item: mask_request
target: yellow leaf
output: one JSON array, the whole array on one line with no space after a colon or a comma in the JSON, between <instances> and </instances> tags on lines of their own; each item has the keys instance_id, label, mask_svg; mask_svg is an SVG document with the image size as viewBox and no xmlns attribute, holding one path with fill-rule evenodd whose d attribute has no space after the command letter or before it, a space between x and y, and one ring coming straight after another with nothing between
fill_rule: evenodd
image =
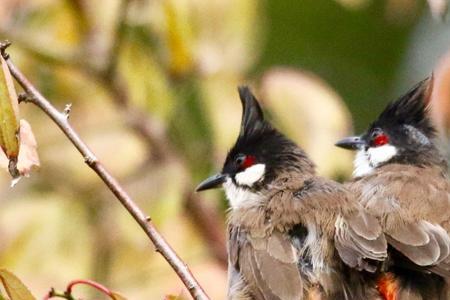
<instances>
[{"instance_id":1,"label":"yellow leaf","mask_svg":"<svg viewBox=\"0 0 450 300\"><path fill-rule=\"evenodd\" d=\"M112 292L112 297L113 295L114 300L127 300L127 298L126 298L122 295L116 292Z\"/></svg>"},{"instance_id":2,"label":"yellow leaf","mask_svg":"<svg viewBox=\"0 0 450 300\"><path fill-rule=\"evenodd\" d=\"M180 294L176 295L170 294L165 296L164 299L165 300L188 300L186 299L190 298L185 296L183 291L181 291Z\"/></svg>"},{"instance_id":3,"label":"yellow leaf","mask_svg":"<svg viewBox=\"0 0 450 300\"><path fill-rule=\"evenodd\" d=\"M166 20L167 32L167 42L170 53L170 70L175 75L182 75L190 71L193 66L193 61L191 49L192 45L192 41L191 26L189 18L189 12L188 8L173 0L169 1L164 1L164 11Z\"/></svg>"},{"instance_id":4,"label":"yellow leaf","mask_svg":"<svg viewBox=\"0 0 450 300\"><path fill-rule=\"evenodd\" d=\"M0 269L0 279L10 299L11 300L35 300L34 296L31 293L28 289L15 275L8 271L4 269Z\"/></svg>"},{"instance_id":5,"label":"yellow leaf","mask_svg":"<svg viewBox=\"0 0 450 300\"><path fill-rule=\"evenodd\" d=\"M19 150L19 145L17 137L17 133L19 129L18 116L18 106L17 95L14 87L13 80L6 63L4 59L0 57L1 70L0 75L0 145L10 160L17 157Z\"/></svg>"}]
</instances>

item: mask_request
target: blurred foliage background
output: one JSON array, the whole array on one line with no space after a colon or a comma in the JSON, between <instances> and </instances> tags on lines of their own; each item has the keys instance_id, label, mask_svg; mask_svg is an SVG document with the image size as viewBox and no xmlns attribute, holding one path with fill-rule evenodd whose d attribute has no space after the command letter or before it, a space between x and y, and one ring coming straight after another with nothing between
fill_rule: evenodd
<instances>
[{"instance_id":1,"label":"blurred foliage background","mask_svg":"<svg viewBox=\"0 0 450 300\"><path fill-rule=\"evenodd\" d=\"M217 170L237 135L242 114L236 88L239 84L251 84L274 123L302 146L315 161L321 174L337 179L347 179L351 171L351 154L332 147L336 140L352 131L361 132L387 102L394 99L418 81L429 75L450 48L450 25L433 19L425 1L413 0L302 0L282 1L232 0L0 0L0 38L14 42L9 51L13 60L49 100L62 109L66 103L73 103L71 122L103 162L120 180L130 193L153 219L166 238L188 264L213 299L224 299L226 279L225 225L226 203L220 190L199 195L192 192L197 182ZM73 278L91 278L121 292L130 299L162 299L164 295L185 293L179 280L163 259L155 252L143 233L90 169L84 166L82 159L52 122L33 106L21 104L21 115L31 123L38 141L42 167L40 171L11 189L7 172L0 175L0 265L16 273L36 295L43 295L52 286L61 289Z\"/></svg>"}]
</instances>

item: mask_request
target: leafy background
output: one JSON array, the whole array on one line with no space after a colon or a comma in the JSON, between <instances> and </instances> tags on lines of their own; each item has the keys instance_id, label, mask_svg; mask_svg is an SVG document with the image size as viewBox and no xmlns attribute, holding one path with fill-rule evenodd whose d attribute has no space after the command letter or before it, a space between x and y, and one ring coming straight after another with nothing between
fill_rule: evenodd
<instances>
[{"instance_id":1,"label":"leafy background","mask_svg":"<svg viewBox=\"0 0 450 300\"><path fill-rule=\"evenodd\" d=\"M268 114L275 124L301 145L316 162L321 174L337 179L346 179L351 173L351 154L333 147L333 142L350 132L361 132L389 100L393 100L416 82L429 75L435 66L440 64L450 45L450 25L432 18L426 2L415 0L338 0L267 1L247 0L108 0L98 1L76 0L2 0L0 7L0 38L12 41L13 45L9 50L13 60L49 99L62 110L67 103L73 103L71 122L106 166L116 175L135 199L151 216L166 238L188 264L213 299L225 299L226 255L224 246L226 203L221 191L193 194L196 183L219 168L238 131L241 111L236 85L249 84L262 101ZM44 295L51 286L62 289L68 281L77 278L91 278L121 292L130 299L161 299L168 294L186 294L179 280L161 257L157 254L137 226L106 189L56 127L34 107L22 104L20 113L32 126L38 142L42 168L11 190L8 173L0 174L0 265L16 273L36 295Z\"/></svg>"}]
</instances>

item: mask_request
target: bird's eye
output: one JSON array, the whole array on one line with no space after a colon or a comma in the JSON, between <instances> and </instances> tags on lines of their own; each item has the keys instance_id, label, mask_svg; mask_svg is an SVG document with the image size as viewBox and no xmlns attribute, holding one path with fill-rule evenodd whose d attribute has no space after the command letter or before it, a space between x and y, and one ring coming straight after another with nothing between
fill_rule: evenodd
<instances>
[{"instance_id":1,"label":"bird's eye","mask_svg":"<svg viewBox=\"0 0 450 300\"><path fill-rule=\"evenodd\" d=\"M372 144L376 147L385 145L385 144L389 143L389 137L381 130L377 130L372 133Z\"/></svg>"},{"instance_id":2,"label":"bird's eye","mask_svg":"<svg viewBox=\"0 0 450 300\"><path fill-rule=\"evenodd\" d=\"M255 164L256 161L256 157L252 155L239 155L236 159L235 161L237 166L238 166L239 170L243 170Z\"/></svg>"}]
</instances>

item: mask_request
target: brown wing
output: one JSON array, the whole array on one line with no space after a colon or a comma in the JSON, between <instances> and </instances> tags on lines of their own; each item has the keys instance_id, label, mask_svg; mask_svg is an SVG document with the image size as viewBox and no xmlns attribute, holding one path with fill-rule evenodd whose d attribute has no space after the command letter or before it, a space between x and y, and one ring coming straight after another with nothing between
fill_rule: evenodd
<instances>
[{"instance_id":1,"label":"brown wing","mask_svg":"<svg viewBox=\"0 0 450 300\"><path fill-rule=\"evenodd\" d=\"M450 278L450 238L448 234L441 226L427 222L422 220L415 224L406 224L394 230L387 232L388 241L393 247L404 255L414 263L419 266L426 267L427 270L444 277ZM420 232L421 238L411 238L407 237L413 232Z\"/></svg>"},{"instance_id":2,"label":"brown wing","mask_svg":"<svg viewBox=\"0 0 450 300\"><path fill-rule=\"evenodd\" d=\"M383 230L387 237L389 244L419 266L424 266L433 272L443 274L450 273L449 262L450 246L449 227L450 211L449 183L448 179L439 169L425 168L419 168L401 165L386 166L385 168L374 174L350 184L350 188L359 195L361 202L371 214L378 216L382 223Z\"/></svg>"},{"instance_id":3,"label":"brown wing","mask_svg":"<svg viewBox=\"0 0 450 300\"><path fill-rule=\"evenodd\" d=\"M387 256L387 242L376 217L371 216L361 209L361 210L354 212L348 216L339 216L335 225L335 245L342 260L348 265L359 270L365 270L371 272L376 271L376 266L371 264L370 260L381 261L385 260Z\"/></svg>"},{"instance_id":4,"label":"brown wing","mask_svg":"<svg viewBox=\"0 0 450 300\"><path fill-rule=\"evenodd\" d=\"M387 244L385 238L378 220L364 211L362 206L358 202L357 198L348 190L338 183L321 178L316 178L311 181L295 194L295 199L300 208L296 209L295 205L291 213L314 215L308 218L316 223L325 234L329 234L329 238L334 240L334 245L342 260L351 267L359 269L364 269L368 271L375 271L374 267L370 265L369 260L384 260L387 256Z\"/></svg>"},{"instance_id":5,"label":"brown wing","mask_svg":"<svg viewBox=\"0 0 450 300\"><path fill-rule=\"evenodd\" d=\"M245 232L235 228L232 232L229 243L229 251L230 261L237 269L251 297L251 299L292 300L302 299L303 291L302 279L298 267L298 259L296 251L287 235L284 235L277 231L272 232L269 236L262 237L258 234L252 235L252 232Z\"/></svg>"}]
</instances>

